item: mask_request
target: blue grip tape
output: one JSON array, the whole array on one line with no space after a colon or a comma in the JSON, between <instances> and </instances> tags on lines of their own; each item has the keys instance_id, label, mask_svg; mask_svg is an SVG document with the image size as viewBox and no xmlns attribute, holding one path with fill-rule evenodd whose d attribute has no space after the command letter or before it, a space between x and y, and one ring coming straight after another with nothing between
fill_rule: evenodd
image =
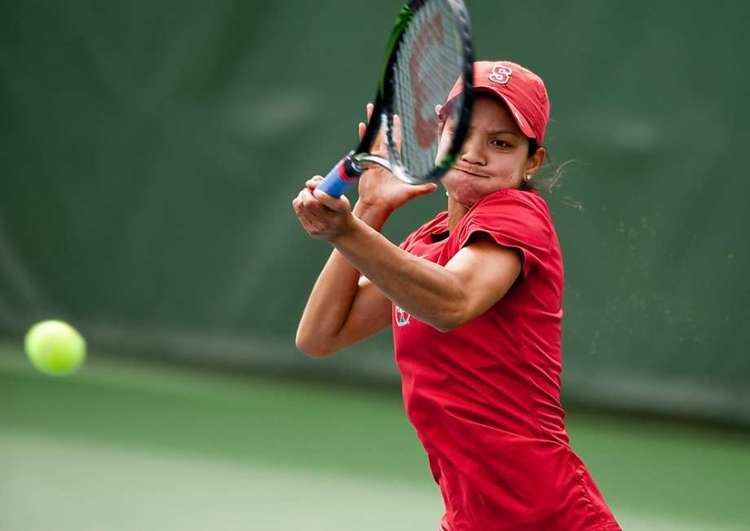
<instances>
[{"instance_id":1,"label":"blue grip tape","mask_svg":"<svg viewBox=\"0 0 750 531\"><path fill-rule=\"evenodd\" d=\"M350 188L356 177L349 177L346 172L344 159L336 164L320 184L317 188L318 189L334 197L338 198Z\"/></svg>"}]
</instances>

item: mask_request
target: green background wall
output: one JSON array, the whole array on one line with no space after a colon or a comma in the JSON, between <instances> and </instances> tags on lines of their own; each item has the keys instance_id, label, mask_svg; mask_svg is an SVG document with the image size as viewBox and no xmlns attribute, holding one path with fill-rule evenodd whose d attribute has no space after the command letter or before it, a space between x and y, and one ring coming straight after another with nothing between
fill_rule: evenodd
<instances>
[{"instance_id":1,"label":"green background wall","mask_svg":"<svg viewBox=\"0 0 750 531\"><path fill-rule=\"evenodd\" d=\"M310 361L294 350L293 333L307 293L330 248L306 238L291 212L290 201L308 175L325 172L351 143L364 103L371 97L387 34L399 2L353 0L270 3L222 0L108 3L0 0L0 299L0 335L15 339L35 320L56 316L75 322L94 344L128 355L169 356L239 367L395 381L388 334L327 361ZM530 66L546 79L553 105L548 144L555 164L570 161L562 185L549 195L566 258L565 390L569 400L750 423L748 300L748 215L745 147L748 143L747 71L741 49L750 8L744 2L695 3L628 1L525 2L514 6L470 0L478 58L510 58ZM386 230L396 240L444 205L439 192L398 212Z\"/></svg>"}]
</instances>

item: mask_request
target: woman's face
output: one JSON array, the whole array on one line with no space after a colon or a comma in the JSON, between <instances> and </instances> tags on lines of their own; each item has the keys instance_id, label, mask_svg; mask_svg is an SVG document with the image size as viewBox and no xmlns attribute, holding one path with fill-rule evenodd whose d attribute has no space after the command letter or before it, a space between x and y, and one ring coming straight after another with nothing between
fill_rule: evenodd
<instances>
[{"instance_id":1,"label":"woman's face","mask_svg":"<svg viewBox=\"0 0 750 531\"><path fill-rule=\"evenodd\" d=\"M442 182L448 193L449 198L468 208L490 193L504 188L521 188L525 175L534 173L543 161L545 151L541 147L534 156L528 157L529 141L520 130L507 108L499 101L487 95L478 95L475 100L468 134L451 170L442 178ZM443 130L438 151L443 152L449 148L456 123L449 119Z\"/></svg>"}]
</instances>

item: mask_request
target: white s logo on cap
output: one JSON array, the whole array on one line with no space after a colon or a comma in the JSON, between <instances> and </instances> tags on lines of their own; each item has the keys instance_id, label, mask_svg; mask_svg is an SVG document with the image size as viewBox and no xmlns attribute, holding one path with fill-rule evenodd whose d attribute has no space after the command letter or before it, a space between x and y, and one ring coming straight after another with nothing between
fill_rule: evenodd
<instances>
[{"instance_id":1,"label":"white s logo on cap","mask_svg":"<svg viewBox=\"0 0 750 531\"><path fill-rule=\"evenodd\" d=\"M513 72L509 67L502 65L495 65L492 70L488 77L490 81L503 85L507 84L509 82Z\"/></svg>"}]
</instances>

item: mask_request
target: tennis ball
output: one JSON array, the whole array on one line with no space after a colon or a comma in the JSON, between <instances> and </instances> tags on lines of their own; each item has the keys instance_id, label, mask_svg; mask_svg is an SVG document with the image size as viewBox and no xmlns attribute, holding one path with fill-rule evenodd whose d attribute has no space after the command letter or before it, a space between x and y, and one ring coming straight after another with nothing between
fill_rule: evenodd
<instances>
[{"instance_id":1,"label":"tennis ball","mask_svg":"<svg viewBox=\"0 0 750 531\"><path fill-rule=\"evenodd\" d=\"M86 358L86 343L82 336L71 326L64 322L56 320L47 320L33 325L26 334L25 341L25 350L32 364L39 370L50 375L61 376L75 372Z\"/></svg>"}]
</instances>

